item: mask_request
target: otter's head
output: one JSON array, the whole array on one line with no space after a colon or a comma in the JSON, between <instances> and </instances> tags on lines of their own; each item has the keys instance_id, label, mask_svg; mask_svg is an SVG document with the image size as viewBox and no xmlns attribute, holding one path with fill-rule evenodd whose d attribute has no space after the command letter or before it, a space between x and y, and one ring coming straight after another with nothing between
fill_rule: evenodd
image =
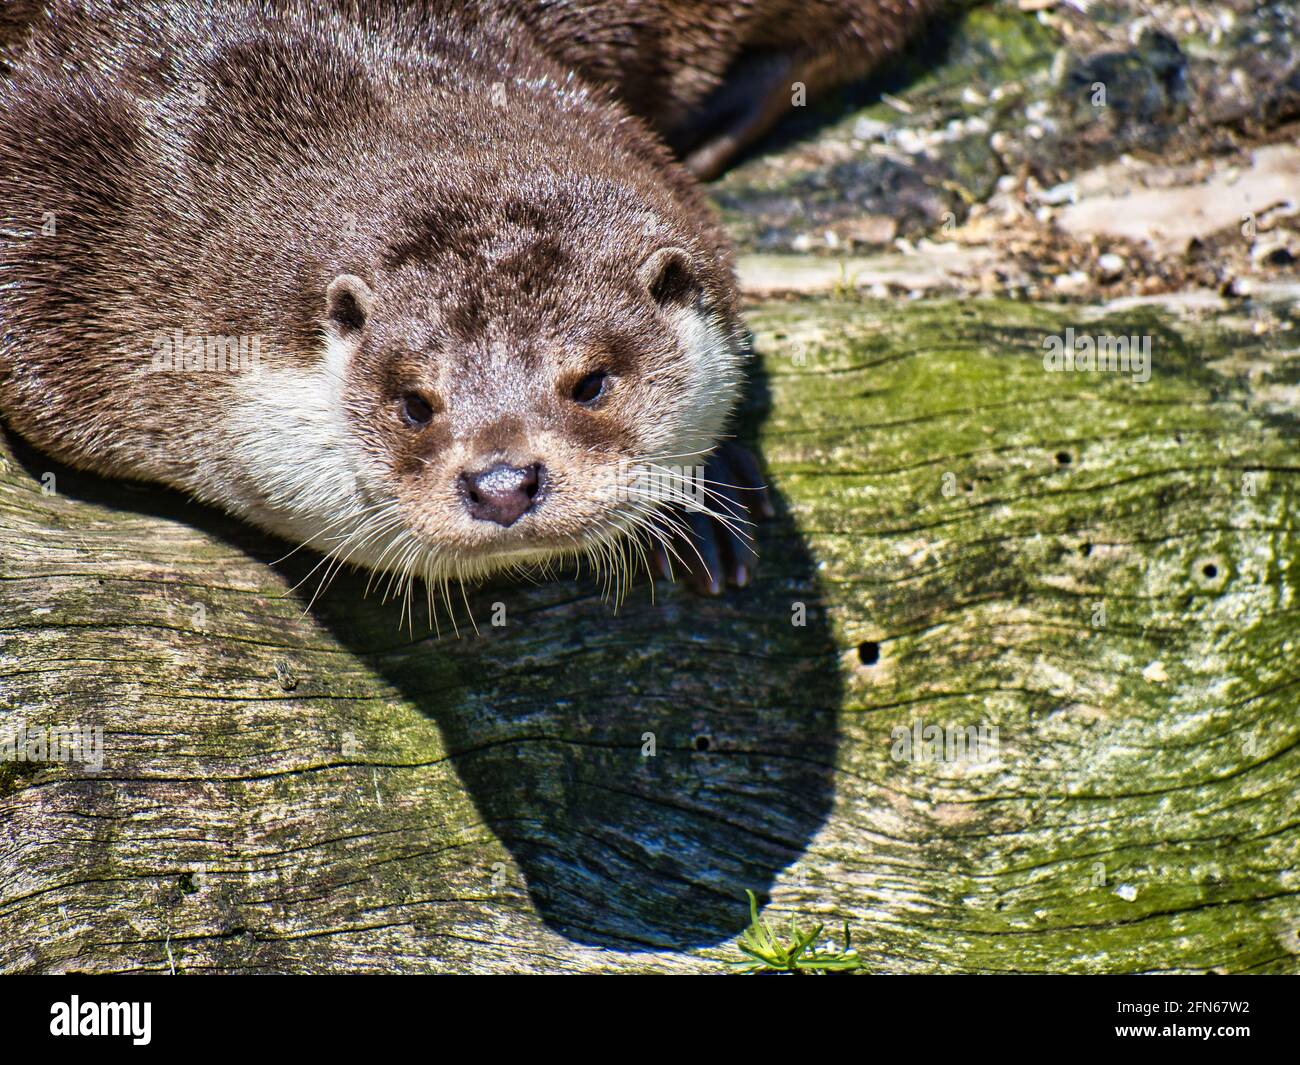
<instances>
[{"instance_id":1,"label":"otter's head","mask_svg":"<svg viewBox=\"0 0 1300 1065\"><path fill-rule=\"evenodd\" d=\"M574 202L561 212L520 200L443 209L402 232L371 265L339 273L325 286L320 305L326 369L335 391L354 491L331 504L315 546L370 568L440 580L572 557L609 558L615 543L645 527L664 505L689 499L691 475L714 445L738 394L740 341L731 266L703 241L635 203L627 206Z\"/></svg>"}]
</instances>

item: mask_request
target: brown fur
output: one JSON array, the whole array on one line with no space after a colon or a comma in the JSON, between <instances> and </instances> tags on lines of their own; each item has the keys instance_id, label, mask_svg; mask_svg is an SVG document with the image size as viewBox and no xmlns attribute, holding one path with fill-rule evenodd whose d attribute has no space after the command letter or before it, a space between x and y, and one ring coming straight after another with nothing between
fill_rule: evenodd
<instances>
[{"instance_id":1,"label":"brown fur","mask_svg":"<svg viewBox=\"0 0 1300 1065\"><path fill-rule=\"evenodd\" d=\"M803 84L810 98L834 85L864 77L878 63L899 51L910 35L939 7L940 0L672 0L493 0L525 21L552 55L609 88L634 112L647 120L671 142L691 151L686 163L701 176L715 175L735 154L764 133L790 107L795 83Z\"/></svg>"},{"instance_id":2,"label":"brown fur","mask_svg":"<svg viewBox=\"0 0 1300 1065\"><path fill-rule=\"evenodd\" d=\"M647 460L693 462L709 450L738 388L739 323L730 249L690 177L614 93L664 129L709 91L742 49L772 47L784 36L758 16L790 15L790 4L743 6L727 20L703 4L640 4L654 26L620 25L610 3L562 6L428 0L408 15L388 0L339 0L327 14L299 0L223 0L213 5L53 0L24 13L0 92L0 411L15 429L62 461L103 474L167 483L328 552L327 517L365 526L361 516L389 506L397 523L355 558L373 567L484 572L496 563L602 545L637 521L644 507L612 504L600 492L612 471ZM457 478L490 462L546 466L546 497L530 519L505 529L465 518ZM259 371L151 373L155 346L178 330L191 337L253 337L262 345ZM813 4L822 33L833 13L860 35L859 5ZM610 384L591 405L573 401L574 385L597 368ZM413 394L434 414L420 427L403 418ZM816 40L793 41L802 63ZM847 52L876 55L863 39Z\"/></svg>"}]
</instances>

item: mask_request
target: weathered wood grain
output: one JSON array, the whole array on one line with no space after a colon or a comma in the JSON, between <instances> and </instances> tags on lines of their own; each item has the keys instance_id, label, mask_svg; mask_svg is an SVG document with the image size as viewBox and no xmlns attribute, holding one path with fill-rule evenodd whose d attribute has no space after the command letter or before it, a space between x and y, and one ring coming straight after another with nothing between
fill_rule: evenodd
<instances>
[{"instance_id":1,"label":"weathered wood grain","mask_svg":"<svg viewBox=\"0 0 1300 1065\"><path fill-rule=\"evenodd\" d=\"M756 586L713 603L642 583L616 613L589 579L472 590L468 601L481 632L435 636L347 574L310 607L316 558L278 559L288 547L165 492L114 485L59 468L9 437L0 471L0 722L104 727L105 765L0 762L0 970L49 972L719 970L746 918L745 887L771 899L769 914L848 922L874 971L1300 971L1300 760L1296 401L1299 330L1294 317L1193 322L1142 308L1113 314L986 303L877 304L806 301L753 308L761 364L742 432L760 442L781 502L781 517L762 531L763 564ZM1081 332L1152 336L1153 377L1043 372L1042 339L1070 325ZM895 760L892 731L915 724L997 728L996 762Z\"/></svg>"}]
</instances>

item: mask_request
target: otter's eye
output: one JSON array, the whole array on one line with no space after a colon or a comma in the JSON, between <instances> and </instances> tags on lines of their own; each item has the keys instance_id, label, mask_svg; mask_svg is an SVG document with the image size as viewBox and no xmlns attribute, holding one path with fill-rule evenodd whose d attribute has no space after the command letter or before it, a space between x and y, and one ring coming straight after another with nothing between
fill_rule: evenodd
<instances>
[{"instance_id":1,"label":"otter's eye","mask_svg":"<svg viewBox=\"0 0 1300 1065\"><path fill-rule=\"evenodd\" d=\"M571 394L573 400L580 404L588 405L596 401L603 393L607 376L604 371L595 371L584 376L574 387Z\"/></svg>"},{"instance_id":2,"label":"otter's eye","mask_svg":"<svg viewBox=\"0 0 1300 1065\"><path fill-rule=\"evenodd\" d=\"M433 415L433 410L430 404L422 397L412 393L404 396L401 401L401 410L404 421L412 427L422 427L428 424Z\"/></svg>"}]
</instances>

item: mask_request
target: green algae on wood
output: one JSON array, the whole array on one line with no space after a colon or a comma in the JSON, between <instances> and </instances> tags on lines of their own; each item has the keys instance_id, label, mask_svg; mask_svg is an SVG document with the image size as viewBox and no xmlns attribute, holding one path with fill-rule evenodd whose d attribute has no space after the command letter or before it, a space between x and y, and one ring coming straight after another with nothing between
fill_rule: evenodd
<instances>
[{"instance_id":1,"label":"green algae on wood","mask_svg":"<svg viewBox=\"0 0 1300 1065\"><path fill-rule=\"evenodd\" d=\"M433 637L347 575L309 609L312 565L254 531L162 492L113 485L60 469L11 439L0 473L0 708L32 725L87 723L105 728L105 768L60 764L7 772L0 793L0 967L7 971L721 971L747 921L746 888L766 899L772 924L850 926L866 969L889 971L1298 971L1300 949L1297 547L1296 320L1287 315L1196 320L1146 308L1039 307L975 301L895 303L808 301L755 306L756 390L740 424L764 452L782 513L761 532L764 562L753 587L713 602L642 584L616 613L589 580L490 585L469 595L482 635ZM1151 375L1044 372L1044 338L1074 333L1151 338ZM983 727L992 757L937 758L910 737Z\"/></svg>"}]
</instances>

